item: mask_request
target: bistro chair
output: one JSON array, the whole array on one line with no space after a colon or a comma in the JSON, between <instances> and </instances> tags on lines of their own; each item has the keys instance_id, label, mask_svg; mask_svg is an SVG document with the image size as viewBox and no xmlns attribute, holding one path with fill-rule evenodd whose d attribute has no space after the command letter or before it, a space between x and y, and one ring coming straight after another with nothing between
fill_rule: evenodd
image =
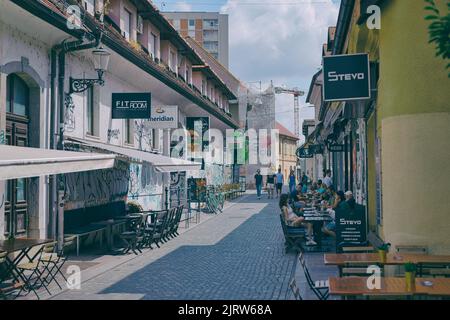
<instances>
[{"instance_id":1,"label":"bistro chair","mask_svg":"<svg viewBox=\"0 0 450 320\"><path fill-rule=\"evenodd\" d=\"M166 241L163 240L164 230L166 225L169 218L169 210L163 210L158 212L157 211L156 219L154 223L153 223L151 227L153 228L153 243L157 245L158 248L160 248L160 244L162 244Z\"/></svg>"},{"instance_id":2,"label":"bistro chair","mask_svg":"<svg viewBox=\"0 0 450 320\"><path fill-rule=\"evenodd\" d=\"M302 298L298 287L297 286L295 278L291 278L293 279L289 282L289 286L294 296L295 300L303 300L303 298Z\"/></svg>"},{"instance_id":3,"label":"bistro chair","mask_svg":"<svg viewBox=\"0 0 450 320\"><path fill-rule=\"evenodd\" d=\"M174 237L179 236L178 229L180 223L184 208L184 205L182 205L178 207L176 213L176 217L175 222L172 228L171 233Z\"/></svg>"},{"instance_id":4,"label":"bistro chair","mask_svg":"<svg viewBox=\"0 0 450 320\"><path fill-rule=\"evenodd\" d=\"M11 269L10 268L7 258L8 253L2 251L0 254L0 299L7 300L13 291L19 289L23 286L23 282L22 282L14 275L13 271L7 271Z\"/></svg>"},{"instance_id":5,"label":"bistro chair","mask_svg":"<svg viewBox=\"0 0 450 320\"><path fill-rule=\"evenodd\" d=\"M141 250L142 246L142 242L144 238L144 233L143 224L146 216L142 215L137 215L139 216L132 217L127 220L127 231L123 232L120 236L122 240L127 244L123 251L123 254L127 254L130 251L137 255L142 252Z\"/></svg>"},{"instance_id":6,"label":"bistro chair","mask_svg":"<svg viewBox=\"0 0 450 320\"><path fill-rule=\"evenodd\" d=\"M329 296L329 285L328 280L321 280L315 281L313 280L307 267L305 258L303 252L299 252L299 261L304 271L305 276L308 284L310 288L314 293L320 300L327 300Z\"/></svg>"}]
</instances>

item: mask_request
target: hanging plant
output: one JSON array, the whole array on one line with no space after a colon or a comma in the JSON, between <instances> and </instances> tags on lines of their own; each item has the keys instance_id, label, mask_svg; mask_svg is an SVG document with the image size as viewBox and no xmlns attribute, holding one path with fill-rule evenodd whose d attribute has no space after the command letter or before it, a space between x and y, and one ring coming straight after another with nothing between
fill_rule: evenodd
<instances>
[{"instance_id":1,"label":"hanging plant","mask_svg":"<svg viewBox=\"0 0 450 320\"><path fill-rule=\"evenodd\" d=\"M447 1L447 14L442 15L440 11L436 5L435 0L424 0L427 4L424 9L428 12L428 15L424 18L432 23L428 26L429 32L429 43L435 44L436 48L436 57L442 57L447 63L446 69L450 69L450 64L448 61L450 58L450 1ZM450 77L450 72L448 76Z\"/></svg>"}]
</instances>

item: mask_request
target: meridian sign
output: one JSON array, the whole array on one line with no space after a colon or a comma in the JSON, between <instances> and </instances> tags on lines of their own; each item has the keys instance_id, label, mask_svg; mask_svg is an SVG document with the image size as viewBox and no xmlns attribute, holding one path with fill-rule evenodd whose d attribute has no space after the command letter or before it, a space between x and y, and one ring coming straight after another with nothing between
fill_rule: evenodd
<instances>
[{"instance_id":1,"label":"meridian sign","mask_svg":"<svg viewBox=\"0 0 450 320\"><path fill-rule=\"evenodd\" d=\"M178 106L154 106L151 111L150 123L152 128L161 129L174 128L178 128Z\"/></svg>"},{"instance_id":2,"label":"meridian sign","mask_svg":"<svg viewBox=\"0 0 450 320\"><path fill-rule=\"evenodd\" d=\"M151 114L151 93L112 93L112 119L149 119Z\"/></svg>"},{"instance_id":3,"label":"meridian sign","mask_svg":"<svg viewBox=\"0 0 450 320\"><path fill-rule=\"evenodd\" d=\"M370 75L369 58L368 54L354 54L352 55L339 55L323 57L323 68L324 78L323 97L324 101L340 101L359 100L370 99Z\"/></svg>"}]
</instances>

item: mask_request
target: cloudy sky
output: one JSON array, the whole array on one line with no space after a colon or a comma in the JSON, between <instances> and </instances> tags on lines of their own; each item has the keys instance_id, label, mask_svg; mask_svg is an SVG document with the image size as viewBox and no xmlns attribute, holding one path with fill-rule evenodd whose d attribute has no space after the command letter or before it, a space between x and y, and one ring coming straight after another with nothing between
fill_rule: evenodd
<instances>
[{"instance_id":1,"label":"cloudy sky","mask_svg":"<svg viewBox=\"0 0 450 320\"><path fill-rule=\"evenodd\" d=\"M229 15L230 69L239 79L246 82L261 81L267 86L271 81L277 86L297 87L307 92L312 77L321 65L321 46L326 40L328 27L336 24L339 8L339 0L183 0L155 0L154 3L163 11L218 11ZM293 115L293 97L289 95L278 95L276 103L277 120L284 124L288 128L293 130L294 126ZM312 118L314 114L312 108L306 108L304 98L301 102L301 119ZM253 88L259 88L259 84L252 83Z\"/></svg>"}]
</instances>

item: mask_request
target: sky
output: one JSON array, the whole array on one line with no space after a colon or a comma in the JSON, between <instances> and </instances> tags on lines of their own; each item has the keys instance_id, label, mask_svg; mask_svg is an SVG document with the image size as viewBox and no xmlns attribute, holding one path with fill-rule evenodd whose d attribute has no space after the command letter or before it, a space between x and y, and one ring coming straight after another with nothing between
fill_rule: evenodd
<instances>
[{"instance_id":1,"label":"sky","mask_svg":"<svg viewBox=\"0 0 450 320\"><path fill-rule=\"evenodd\" d=\"M339 8L339 0L182 0L154 0L153 2L163 11L218 11L229 15L230 71L242 81L249 82L251 87L259 90L259 81L263 82L263 89L272 81L275 86L295 87L307 93L312 77L320 67L322 44L326 42L328 27L336 25ZM293 132L294 126L293 95L277 95L276 102L276 119ZM305 96L300 102L300 125L303 119L314 118L314 108L306 107Z\"/></svg>"}]
</instances>

